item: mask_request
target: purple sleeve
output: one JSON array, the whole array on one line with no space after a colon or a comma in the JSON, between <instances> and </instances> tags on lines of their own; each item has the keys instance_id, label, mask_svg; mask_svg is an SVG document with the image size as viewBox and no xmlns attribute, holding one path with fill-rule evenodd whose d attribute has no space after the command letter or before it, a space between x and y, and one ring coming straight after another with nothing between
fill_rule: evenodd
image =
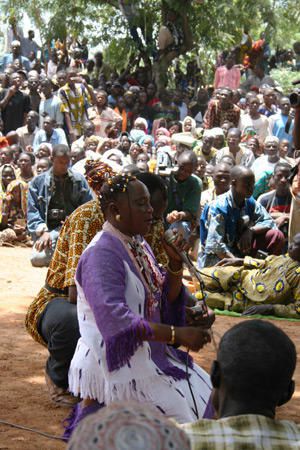
<instances>
[{"instance_id":1,"label":"purple sleeve","mask_svg":"<svg viewBox=\"0 0 300 450\"><path fill-rule=\"evenodd\" d=\"M126 364L134 354L138 347L142 345L145 338L141 337L146 334L146 339L152 336L152 330L147 321L136 315L131 311L126 303L125 293L126 283L126 273L124 265L124 259L132 267L128 256L121 242L117 239L107 233L103 233L96 245L87 250L82 257L79 264L77 272L77 279L82 288L87 301L92 309L98 327L105 342L107 363L109 371L117 370Z\"/></svg>"}]
</instances>

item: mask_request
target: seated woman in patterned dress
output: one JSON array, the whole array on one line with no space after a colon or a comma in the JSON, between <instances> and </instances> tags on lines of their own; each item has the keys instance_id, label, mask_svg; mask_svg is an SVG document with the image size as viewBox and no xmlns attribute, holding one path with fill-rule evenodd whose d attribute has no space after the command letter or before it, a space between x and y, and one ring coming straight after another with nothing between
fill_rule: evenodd
<instances>
[{"instance_id":1,"label":"seated woman in patterned dress","mask_svg":"<svg viewBox=\"0 0 300 450\"><path fill-rule=\"evenodd\" d=\"M98 198L96 198L76 209L66 220L60 232L57 245L48 269L45 283L29 307L26 318L26 328L33 339L43 345L47 346L50 354L46 367L46 381L51 399L59 406L69 406L77 401L68 393L68 371L79 337L79 333L76 306L77 294L75 283L75 275L80 256L98 231L102 229L104 219ZM165 268L168 263L168 257L162 245L163 224L162 219L166 197L166 188L160 178L153 174L139 174L140 179L148 186L154 211L155 219L146 238L160 264ZM86 165L86 176L90 187L97 196L106 176L114 174L109 165L98 161L88 161Z\"/></svg>"}]
</instances>

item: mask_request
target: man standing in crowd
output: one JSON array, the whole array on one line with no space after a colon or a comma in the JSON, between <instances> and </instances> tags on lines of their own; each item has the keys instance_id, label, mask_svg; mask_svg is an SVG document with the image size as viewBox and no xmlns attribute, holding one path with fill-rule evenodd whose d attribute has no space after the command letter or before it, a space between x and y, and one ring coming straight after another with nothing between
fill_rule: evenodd
<instances>
[{"instance_id":1,"label":"man standing in crowd","mask_svg":"<svg viewBox=\"0 0 300 450\"><path fill-rule=\"evenodd\" d=\"M49 116L58 127L62 127L64 120L63 114L61 111L61 102L58 96L53 94L52 83L48 78L41 79L40 86L41 91L44 97L40 102L39 107L40 123L40 127L42 128L45 116Z\"/></svg>"},{"instance_id":2,"label":"man standing in crowd","mask_svg":"<svg viewBox=\"0 0 300 450\"><path fill-rule=\"evenodd\" d=\"M1 60L0 61L0 71L2 71L6 69L6 68L9 64L13 64L15 60L18 60L20 64L26 71L30 71L30 61L26 57L21 55L21 45L20 41L16 40L14 40L11 45L11 53L5 54Z\"/></svg>"},{"instance_id":3,"label":"man standing in crowd","mask_svg":"<svg viewBox=\"0 0 300 450\"><path fill-rule=\"evenodd\" d=\"M27 58L29 58L31 52L32 53L33 52L36 58L37 54L37 51L41 49L40 48L36 42L34 40L35 34L33 30L29 30L28 33L28 38L23 38L21 41L22 55L26 57Z\"/></svg>"},{"instance_id":4,"label":"man standing in crowd","mask_svg":"<svg viewBox=\"0 0 300 450\"><path fill-rule=\"evenodd\" d=\"M276 136L280 141L284 139L288 140L291 145L293 141L293 137L294 119L290 116L290 112L291 108L290 101L288 97L282 97L279 101L279 108L282 111L269 117L269 133L274 136Z\"/></svg>"},{"instance_id":5,"label":"man standing in crowd","mask_svg":"<svg viewBox=\"0 0 300 450\"><path fill-rule=\"evenodd\" d=\"M22 83L22 79L20 73L14 72L10 77L10 87L7 89L3 89L0 93L0 109L2 113L2 117L4 126L3 130L5 135L9 132L17 129L23 126L26 121L27 114L30 110L30 99L28 95L24 93L20 90Z\"/></svg>"},{"instance_id":6,"label":"man standing in crowd","mask_svg":"<svg viewBox=\"0 0 300 450\"><path fill-rule=\"evenodd\" d=\"M231 54L229 54L226 59L225 65L217 68L215 74L214 85L214 89L224 88L226 87L235 90L239 88L240 84L241 73L239 68L234 66L235 62L234 61L234 56Z\"/></svg>"},{"instance_id":7,"label":"man standing in crowd","mask_svg":"<svg viewBox=\"0 0 300 450\"><path fill-rule=\"evenodd\" d=\"M61 227L65 219L79 206L92 199L88 185L85 179L81 174L73 172L69 167L70 161L70 151L66 145L57 145L53 147L52 158L52 168L38 176L30 183L28 195L28 228L35 243L31 258L31 262L33 266L38 267L48 266L52 256Z\"/></svg>"}]
</instances>

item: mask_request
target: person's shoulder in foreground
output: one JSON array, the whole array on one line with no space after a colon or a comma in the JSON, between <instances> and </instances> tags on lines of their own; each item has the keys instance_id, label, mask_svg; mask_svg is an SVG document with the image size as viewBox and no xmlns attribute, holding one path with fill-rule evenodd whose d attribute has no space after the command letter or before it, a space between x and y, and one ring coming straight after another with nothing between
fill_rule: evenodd
<instances>
[{"instance_id":1,"label":"person's shoulder in foreground","mask_svg":"<svg viewBox=\"0 0 300 450\"><path fill-rule=\"evenodd\" d=\"M297 357L295 346L288 336L279 328L268 322L257 320L251 320L238 324L225 333L220 343L217 355L217 360L213 362L211 370L211 379L213 386L212 400L218 420L200 420L194 423L181 425L183 429L188 433L194 450L199 449L211 450L264 449L281 450L300 449L300 426L291 421L282 420L275 420L276 408L283 405L289 401L294 393L295 385L292 378L295 370Z\"/></svg>"}]
</instances>

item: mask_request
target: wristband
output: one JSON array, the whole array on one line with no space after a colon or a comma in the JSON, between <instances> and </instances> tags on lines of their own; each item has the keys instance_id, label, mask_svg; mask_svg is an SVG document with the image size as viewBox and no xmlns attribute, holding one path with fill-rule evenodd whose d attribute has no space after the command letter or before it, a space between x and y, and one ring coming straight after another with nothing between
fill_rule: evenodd
<instances>
[{"instance_id":1,"label":"wristband","mask_svg":"<svg viewBox=\"0 0 300 450\"><path fill-rule=\"evenodd\" d=\"M170 345L174 345L176 340L175 329L175 328L172 324L171 327L171 340L169 342Z\"/></svg>"},{"instance_id":2,"label":"wristband","mask_svg":"<svg viewBox=\"0 0 300 450\"><path fill-rule=\"evenodd\" d=\"M172 275L177 276L182 275L183 269L183 267L181 267L178 271L174 271L170 269L169 264L167 267L167 271Z\"/></svg>"}]
</instances>

